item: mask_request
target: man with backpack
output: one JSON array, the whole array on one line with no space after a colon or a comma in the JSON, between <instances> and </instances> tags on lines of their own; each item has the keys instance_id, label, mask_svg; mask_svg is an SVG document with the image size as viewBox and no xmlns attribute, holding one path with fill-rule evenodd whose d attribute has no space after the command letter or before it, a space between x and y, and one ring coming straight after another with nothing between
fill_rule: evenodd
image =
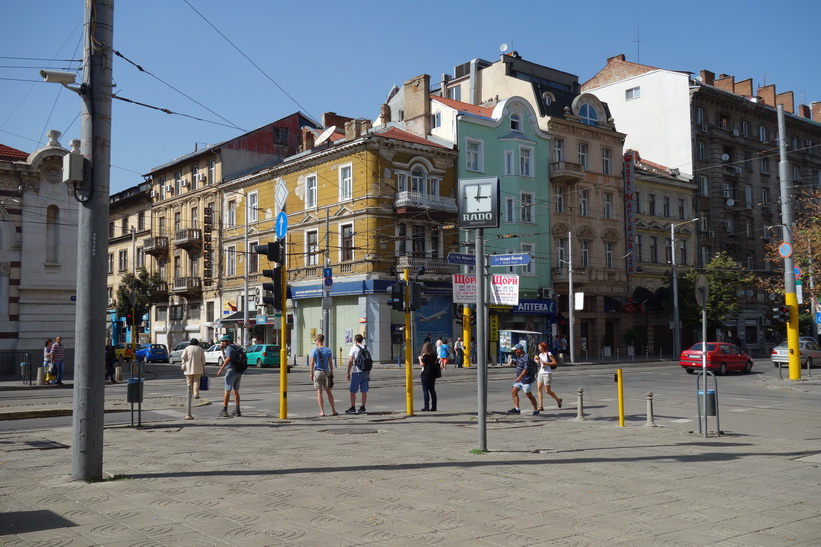
<instances>
[{"instance_id":1,"label":"man with backpack","mask_svg":"<svg viewBox=\"0 0 821 547\"><path fill-rule=\"evenodd\" d=\"M242 415L240 409L240 398L239 389L242 375L247 367L247 361L244 357L244 351L242 350L233 343L233 338L229 335L225 335L220 338L221 348L223 352L223 362L216 376L220 376L224 370L226 370L225 381L225 388L223 400L223 408L218 417L230 417L227 411L231 393L233 392L235 405L235 409L230 416L239 417Z\"/></svg>"},{"instance_id":2,"label":"man with backpack","mask_svg":"<svg viewBox=\"0 0 821 547\"><path fill-rule=\"evenodd\" d=\"M533 406L533 415L536 416L540 414L538 408L536 399L531 392L536 379L536 373L537 367L534 361L526 353L523 345L520 343L514 347L516 371L517 375L512 388L512 396L514 404L514 408L510 409L508 413L518 414L521 412L519 405L519 390L523 391Z\"/></svg>"},{"instance_id":3,"label":"man with backpack","mask_svg":"<svg viewBox=\"0 0 821 547\"><path fill-rule=\"evenodd\" d=\"M366 409L367 393L369 389L369 376L372 365L372 359L369 351L363 343L363 336L357 333L354 337L355 342L349 353L349 358L347 370L347 378L350 382L350 397L351 407L345 412L348 414L356 414L356 395L357 391L361 391L361 405L357 413L365 413Z\"/></svg>"},{"instance_id":4,"label":"man with backpack","mask_svg":"<svg viewBox=\"0 0 821 547\"><path fill-rule=\"evenodd\" d=\"M318 334L316 338L316 348L312 351L310 368L311 368L310 378L317 392L317 399L321 417L326 416L324 408L324 403L322 391L326 391L333 416L337 416L334 399L329 382L333 379L333 356L331 350L324 345L325 338L323 334Z\"/></svg>"}]
</instances>

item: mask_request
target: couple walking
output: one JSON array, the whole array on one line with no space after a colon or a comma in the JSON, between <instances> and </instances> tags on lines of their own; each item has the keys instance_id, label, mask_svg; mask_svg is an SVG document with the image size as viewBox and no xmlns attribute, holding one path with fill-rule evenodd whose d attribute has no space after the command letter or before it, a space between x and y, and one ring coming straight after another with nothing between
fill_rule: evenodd
<instances>
[{"instance_id":1,"label":"couple walking","mask_svg":"<svg viewBox=\"0 0 821 547\"><path fill-rule=\"evenodd\" d=\"M554 355L549 351L546 342L541 342L538 347L540 352L538 356L538 372L529 365L532 361L525 351L524 344L517 344L514 348L516 371L517 375L512 388L512 396L515 407L508 411L518 415L521 411L519 404L519 391L523 391L533 406L533 416L539 415L544 410L543 403L543 390L556 401L558 408L562 408L563 400L556 395L551 388L553 372L558 365ZM538 394L538 407L532 392L534 382L537 384Z\"/></svg>"},{"instance_id":2,"label":"couple walking","mask_svg":"<svg viewBox=\"0 0 821 547\"><path fill-rule=\"evenodd\" d=\"M52 339L46 339L44 346L43 364L45 371L45 376L48 384L57 385L63 385L64 361L64 349L61 336L57 336L52 344Z\"/></svg>"}]
</instances>

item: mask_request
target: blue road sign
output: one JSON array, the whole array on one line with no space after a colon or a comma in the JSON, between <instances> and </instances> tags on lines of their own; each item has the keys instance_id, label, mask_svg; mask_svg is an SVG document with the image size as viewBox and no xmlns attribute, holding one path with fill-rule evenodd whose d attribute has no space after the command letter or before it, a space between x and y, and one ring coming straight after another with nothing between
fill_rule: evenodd
<instances>
[{"instance_id":1,"label":"blue road sign","mask_svg":"<svg viewBox=\"0 0 821 547\"><path fill-rule=\"evenodd\" d=\"M328 287L332 287L333 283L333 278L329 276L324 278L324 286Z\"/></svg>"},{"instance_id":2,"label":"blue road sign","mask_svg":"<svg viewBox=\"0 0 821 547\"><path fill-rule=\"evenodd\" d=\"M466 265L471 266L475 266L475 255L458 253L450 252L447 257L448 264Z\"/></svg>"},{"instance_id":3,"label":"blue road sign","mask_svg":"<svg viewBox=\"0 0 821 547\"><path fill-rule=\"evenodd\" d=\"M530 260L530 255L526 253L518 253L520 254L497 255L490 255L490 266L523 266L529 264Z\"/></svg>"},{"instance_id":4,"label":"blue road sign","mask_svg":"<svg viewBox=\"0 0 821 547\"><path fill-rule=\"evenodd\" d=\"M332 268L328 267L324 267L326 268L323 268L323 277L328 278L328 277L332 277Z\"/></svg>"},{"instance_id":5,"label":"blue road sign","mask_svg":"<svg viewBox=\"0 0 821 547\"><path fill-rule=\"evenodd\" d=\"M282 210L278 215L276 221L276 235L278 239L283 239L287 233L288 225L288 217Z\"/></svg>"}]
</instances>

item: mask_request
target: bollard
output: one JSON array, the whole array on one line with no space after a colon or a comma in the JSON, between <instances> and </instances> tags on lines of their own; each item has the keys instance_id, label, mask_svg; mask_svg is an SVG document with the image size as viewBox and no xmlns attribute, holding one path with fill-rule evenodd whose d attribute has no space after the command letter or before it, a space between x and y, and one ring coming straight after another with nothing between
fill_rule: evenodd
<instances>
[{"instance_id":1,"label":"bollard","mask_svg":"<svg viewBox=\"0 0 821 547\"><path fill-rule=\"evenodd\" d=\"M187 383L186 405L186 409L187 413L184 419L187 420L193 420L194 418L192 415L192 399L193 385L193 381L191 378Z\"/></svg>"},{"instance_id":2,"label":"bollard","mask_svg":"<svg viewBox=\"0 0 821 547\"><path fill-rule=\"evenodd\" d=\"M45 376L44 367L40 366L39 368L38 366L37 379L37 385L45 385Z\"/></svg>"},{"instance_id":3,"label":"bollard","mask_svg":"<svg viewBox=\"0 0 821 547\"><path fill-rule=\"evenodd\" d=\"M663 348L659 347L659 359L660 361L663 360L663 354L662 349Z\"/></svg>"},{"instance_id":4,"label":"bollard","mask_svg":"<svg viewBox=\"0 0 821 547\"><path fill-rule=\"evenodd\" d=\"M657 427L654 422L653 411L653 392L647 392L647 420L645 424L646 427Z\"/></svg>"},{"instance_id":5,"label":"bollard","mask_svg":"<svg viewBox=\"0 0 821 547\"><path fill-rule=\"evenodd\" d=\"M577 416L574 421L586 421L586 418L584 417L583 402L583 388L577 388Z\"/></svg>"},{"instance_id":6,"label":"bollard","mask_svg":"<svg viewBox=\"0 0 821 547\"><path fill-rule=\"evenodd\" d=\"M119 365L115 367L115 381L120 382L122 382L122 366Z\"/></svg>"},{"instance_id":7,"label":"bollard","mask_svg":"<svg viewBox=\"0 0 821 547\"><path fill-rule=\"evenodd\" d=\"M620 349L618 346L616 349L616 361L618 362L620 359Z\"/></svg>"}]
</instances>

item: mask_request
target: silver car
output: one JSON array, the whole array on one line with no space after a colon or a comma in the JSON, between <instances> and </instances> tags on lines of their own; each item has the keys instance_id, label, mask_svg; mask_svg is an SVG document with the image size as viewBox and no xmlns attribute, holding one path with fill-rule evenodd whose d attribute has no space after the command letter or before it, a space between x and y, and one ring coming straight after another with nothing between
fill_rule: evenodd
<instances>
[{"instance_id":1,"label":"silver car","mask_svg":"<svg viewBox=\"0 0 821 547\"><path fill-rule=\"evenodd\" d=\"M206 365L212 364L216 365L221 366L223 359L223 351L220 344L214 344L205 350Z\"/></svg>"},{"instance_id":2,"label":"silver car","mask_svg":"<svg viewBox=\"0 0 821 547\"><path fill-rule=\"evenodd\" d=\"M169 354L169 363L181 363L181 356L185 348L190 345L190 341L183 341L178 344ZM204 349L208 349L209 345L203 341L198 344Z\"/></svg>"},{"instance_id":3,"label":"silver car","mask_svg":"<svg viewBox=\"0 0 821 547\"><path fill-rule=\"evenodd\" d=\"M816 341L802 337L799 341L800 362L802 367L812 367L814 362L821 363L821 347ZM787 364L789 360L788 343L785 341L774 347L771 353L771 359L775 367Z\"/></svg>"}]
</instances>

